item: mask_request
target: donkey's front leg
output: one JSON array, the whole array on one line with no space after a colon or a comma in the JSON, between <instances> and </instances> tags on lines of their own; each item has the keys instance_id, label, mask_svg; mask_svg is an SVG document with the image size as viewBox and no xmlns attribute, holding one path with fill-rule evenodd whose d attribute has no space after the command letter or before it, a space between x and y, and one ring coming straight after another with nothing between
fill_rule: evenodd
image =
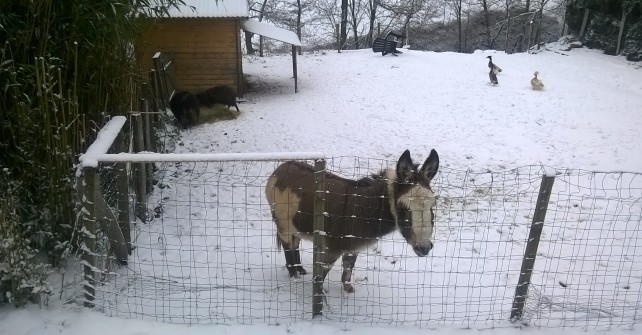
<instances>
[{"instance_id":1,"label":"donkey's front leg","mask_svg":"<svg viewBox=\"0 0 642 335\"><path fill-rule=\"evenodd\" d=\"M286 267L288 270L290 277L298 278L300 274L301 275L306 275L307 271L303 268L301 264L300 252L297 246L297 249L285 249L284 247L284 251L286 262Z\"/></svg>"},{"instance_id":2,"label":"donkey's front leg","mask_svg":"<svg viewBox=\"0 0 642 335\"><path fill-rule=\"evenodd\" d=\"M342 278L341 278L343 285L344 290L349 293L354 293L354 288L351 281L352 273L358 254L357 252L352 251L348 251L343 253L342 259L343 267Z\"/></svg>"},{"instance_id":3,"label":"donkey's front leg","mask_svg":"<svg viewBox=\"0 0 642 335\"><path fill-rule=\"evenodd\" d=\"M293 234L288 235L284 235L279 234L278 238L283 248L286 262L286 267L288 270L290 277L298 278L300 274L301 275L307 274L307 271L303 268L301 262L300 249L300 244L301 238Z\"/></svg>"}]
</instances>

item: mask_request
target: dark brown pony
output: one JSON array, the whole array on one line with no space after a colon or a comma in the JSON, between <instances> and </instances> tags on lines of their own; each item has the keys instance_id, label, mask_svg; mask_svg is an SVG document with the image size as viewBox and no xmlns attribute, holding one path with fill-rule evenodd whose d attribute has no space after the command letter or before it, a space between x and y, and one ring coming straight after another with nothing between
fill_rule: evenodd
<instances>
[{"instance_id":1,"label":"dark brown pony","mask_svg":"<svg viewBox=\"0 0 642 335\"><path fill-rule=\"evenodd\" d=\"M343 266L342 281L344 289L348 292L355 291L350 280L357 257L357 251L377 241L381 237L399 229L403 236L418 256L426 256L433 247L432 238L433 233L435 196L430 186L430 182L438 171L439 159L437 152L433 149L421 168L411 162L410 151L406 150L399 159L395 169L386 169L371 177L358 180L350 180L328 172L325 173L326 193L326 218L325 241L327 249L321 261L324 265L323 281L337 259L343 254ZM291 277L297 277L308 272L302 267L299 249L301 238L312 239L313 229L313 211L315 180L313 167L305 163L290 161L282 164L269 177L266 188L266 194L277 229L277 242L283 247L288 271Z\"/></svg>"}]
</instances>

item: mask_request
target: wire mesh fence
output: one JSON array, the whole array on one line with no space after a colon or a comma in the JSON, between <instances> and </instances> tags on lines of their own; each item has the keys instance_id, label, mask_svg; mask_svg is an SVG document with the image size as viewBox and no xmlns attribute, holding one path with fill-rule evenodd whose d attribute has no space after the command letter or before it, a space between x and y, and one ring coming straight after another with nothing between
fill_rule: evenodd
<instances>
[{"instance_id":1,"label":"wire mesh fence","mask_svg":"<svg viewBox=\"0 0 642 335\"><path fill-rule=\"evenodd\" d=\"M276 231L265 195L266 180L282 161L228 161L208 162L156 163L154 186L148 200L148 221L132 224L132 242L135 248L126 266L102 266L102 273L96 286L95 307L110 315L178 323L279 323L312 319L312 274L291 279L285 266L283 251L277 248ZM322 318L347 323L433 325L464 325L508 326L516 287L542 176L546 171L542 166L527 166L505 171L478 171L441 168L431 185L436 194L434 246L427 257L418 257L398 231L383 237L370 247L360 251L352 276L355 293L347 293L342 289L340 259L334 266L324 283L324 306ZM603 173L575 170L559 170L555 179L522 323L548 327L629 328L636 322L642 299L642 263L635 259L642 254L642 175L633 173ZM395 165L387 160L356 157L335 157L327 160L327 169L346 178L358 179ZM304 241L301 246L302 265L312 269L313 243Z\"/></svg>"}]
</instances>

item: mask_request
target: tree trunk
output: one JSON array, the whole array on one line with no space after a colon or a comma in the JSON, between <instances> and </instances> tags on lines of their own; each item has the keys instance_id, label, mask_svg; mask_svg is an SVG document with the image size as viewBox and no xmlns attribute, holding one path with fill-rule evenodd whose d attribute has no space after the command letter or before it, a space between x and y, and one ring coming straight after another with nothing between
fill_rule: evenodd
<instances>
[{"instance_id":1,"label":"tree trunk","mask_svg":"<svg viewBox=\"0 0 642 335\"><path fill-rule=\"evenodd\" d=\"M589 16L590 9L586 8L585 9L584 17L583 19L580 31L579 36L580 41L584 41L583 40Z\"/></svg>"},{"instance_id":2,"label":"tree trunk","mask_svg":"<svg viewBox=\"0 0 642 335\"><path fill-rule=\"evenodd\" d=\"M467 4L467 19L465 27L464 37L463 48L463 52L467 52L468 48L467 42L468 40L469 31L470 21L470 4Z\"/></svg>"},{"instance_id":3,"label":"tree trunk","mask_svg":"<svg viewBox=\"0 0 642 335\"><path fill-rule=\"evenodd\" d=\"M492 49L492 44L490 32L490 20L488 10L488 5L486 0L481 0L481 2L483 9L483 16L485 29L486 41L486 48L488 49Z\"/></svg>"},{"instance_id":4,"label":"tree trunk","mask_svg":"<svg viewBox=\"0 0 642 335\"><path fill-rule=\"evenodd\" d=\"M458 30L458 53L462 53L463 42L462 37L462 0L456 0L455 3L455 13L457 22Z\"/></svg>"},{"instance_id":5,"label":"tree trunk","mask_svg":"<svg viewBox=\"0 0 642 335\"><path fill-rule=\"evenodd\" d=\"M341 13L340 34L340 43L339 50L344 49L345 49L346 45L347 35L347 28L348 0L341 0Z\"/></svg>"},{"instance_id":6,"label":"tree trunk","mask_svg":"<svg viewBox=\"0 0 642 335\"><path fill-rule=\"evenodd\" d=\"M263 19L265 15L265 9L267 2L267 0L264 0L261 7L259 14L258 20L260 23ZM259 35L259 56L262 57L264 56L263 49L263 36Z\"/></svg>"},{"instance_id":7,"label":"tree trunk","mask_svg":"<svg viewBox=\"0 0 642 335\"><path fill-rule=\"evenodd\" d=\"M528 20L528 16L524 16L527 18L523 25L523 32L525 36L528 36L526 50L529 50L531 41L532 39L532 17ZM525 9L523 13L528 13L530 10L530 0L526 0L525 5ZM523 44L524 38L522 38L522 39L519 46L519 52L524 51L524 47ZM525 34L528 32L528 35Z\"/></svg>"},{"instance_id":8,"label":"tree trunk","mask_svg":"<svg viewBox=\"0 0 642 335\"><path fill-rule=\"evenodd\" d=\"M351 3L351 15L354 40L355 40L355 49L359 49L358 28L358 22L356 14L356 0L352 0Z\"/></svg>"},{"instance_id":9,"label":"tree trunk","mask_svg":"<svg viewBox=\"0 0 642 335\"><path fill-rule=\"evenodd\" d=\"M527 22L529 22L528 27L528 37L527 50L526 48L527 53L530 53L531 40L532 32L532 18Z\"/></svg>"},{"instance_id":10,"label":"tree trunk","mask_svg":"<svg viewBox=\"0 0 642 335\"><path fill-rule=\"evenodd\" d=\"M567 18L568 12L566 5L565 7L562 24L561 23L562 28L560 36L561 37L565 35L566 25Z\"/></svg>"},{"instance_id":11,"label":"tree trunk","mask_svg":"<svg viewBox=\"0 0 642 335\"><path fill-rule=\"evenodd\" d=\"M540 8L539 15L538 24L536 34L535 42L537 46L537 50L540 50L541 32L541 26L543 19L543 9L544 3L542 3L542 8Z\"/></svg>"},{"instance_id":12,"label":"tree trunk","mask_svg":"<svg viewBox=\"0 0 642 335\"><path fill-rule=\"evenodd\" d=\"M255 53L255 49L253 47L252 42L252 38L254 34L250 32L246 31L245 32L245 42L247 53L248 55L252 55Z\"/></svg>"},{"instance_id":13,"label":"tree trunk","mask_svg":"<svg viewBox=\"0 0 642 335\"><path fill-rule=\"evenodd\" d=\"M369 16L369 26L368 39L367 44L368 42L368 47L372 47L372 43L374 39L374 33L376 17L377 5L377 0L370 0L369 3L370 7Z\"/></svg>"},{"instance_id":14,"label":"tree trunk","mask_svg":"<svg viewBox=\"0 0 642 335\"><path fill-rule=\"evenodd\" d=\"M628 13L624 10L623 9L619 33L618 35L618 39L616 51L616 55L619 55L624 29L625 24L627 15Z\"/></svg>"},{"instance_id":15,"label":"tree trunk","mask_svg":"<svg viewBox=\"0 0 642 335\"><path fill-rule=\"evenodd\" d=\"M508 0L504 0L506 1L505 5L506 3L506 30L505 47L504 45L505 51L506 53L510 53L508 51L509 40L510 34L510 1Z\"/></svg>"}]
</instances>

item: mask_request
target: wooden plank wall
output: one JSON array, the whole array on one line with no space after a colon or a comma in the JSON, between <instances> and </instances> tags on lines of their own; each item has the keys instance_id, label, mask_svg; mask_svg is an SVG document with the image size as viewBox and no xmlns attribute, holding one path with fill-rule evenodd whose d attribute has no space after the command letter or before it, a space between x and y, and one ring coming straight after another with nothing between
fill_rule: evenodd
<instances>
[{"instance_id":1,"label":"wooden plank wall","mask_svg":"<svg viewBox=\"0 0 642 335\"><path fill-rule=\"evenodd\" d=\"M137 56L140 66L144 69L150 67L152 56L158 51L168 54L175 60L175 87L179 90L198 92L217 85L230 85L237 89L238 94L242 96L244 92L240 38L240 21L236 19L190 18L171 18L162 20L148 29L137 45Z\"/></svg>"}]
</instances>

